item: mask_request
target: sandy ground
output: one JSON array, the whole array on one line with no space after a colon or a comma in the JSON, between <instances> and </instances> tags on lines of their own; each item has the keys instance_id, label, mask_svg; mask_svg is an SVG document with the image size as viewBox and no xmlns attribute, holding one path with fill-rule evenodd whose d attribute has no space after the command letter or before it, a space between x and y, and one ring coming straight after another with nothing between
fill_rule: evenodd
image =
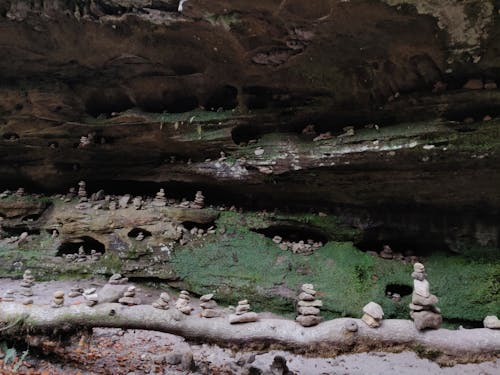
<instances>
[{"instance_id":1,"label":"sandy ground","mask_svg":"<svg viewBox=\"0 0 500 375\"><path fill-rule=\"evenodd\" d=\"M290 370L297 374L315 375L358 374L391 374L416 375L429 374L500 375L500 358L496 361L442 368L427 359L419 358L414 352L390 353L376 352L344 355L333 358L311 358L280 351L258 352L236 352L213 345L188 343L183 338L160 332L133 330L109 329L95 329L92 337L73 343L57 350L57 355L49 358L30 356L17 373L44 374L111 374L122 375L163 374L247 374L250 367L254 367L264 371L268 370L275 356L280 355L284 357ZM57 290L69 291L71 286L78 284L84 288L93 286L98 288L104 284L104 280L83 280L79 281L59 281L38 283L33 287L35 304L50 304L52 293ZM192 353L197 369L191 372L184 370L182 364L170 364L164 358L177 354ZM159 295L160 291L141 286L137 295L146 303L150 303ZM18 290L19 280L0 279L0 292L2 296L8 288ZM79 303L83 302L82 296L72 299L66 298L66 304ZM9 373L0 368L0 374ZM15 295L20 300L25 297Z\"/></svg>"}]
</instances>

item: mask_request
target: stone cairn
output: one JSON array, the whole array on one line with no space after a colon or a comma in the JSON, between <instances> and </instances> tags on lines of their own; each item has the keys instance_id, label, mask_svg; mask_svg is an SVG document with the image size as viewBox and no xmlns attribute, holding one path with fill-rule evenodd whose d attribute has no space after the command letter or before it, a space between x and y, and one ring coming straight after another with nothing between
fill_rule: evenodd
<instances>
[{"instance_id":1,"label":"stone cairn","mask_svg":"<svg viewBox=\"0 0 500 375\"><path fill-rule=\"evenodd\" d=\"M250 311L251 309L249 301L245 299L238 302L238 306L236 307L235 314L231 314L229 317L229 324L245 323L254 322L258 320L259 318L257 313Z\"/></svg>"},{"instance_id":2,"label":"stone cairn","mask_svg":"<svg viewBox=\"0 0 500 375\"><path fill-rule=\"evenodd\" d=\"M187 315L190 315L193 309L190 304L191 299L188 291L182 290L184 291L181 291L179 296L175 304L176 309Z\"/></svg>"},{"instance_id":3,"label":"stone cairn","mask_svg":"<svg viewBox=\"0 0 500 375\"><path fill-rule=\"evenodd\" d=\"M50 307L57 308L63 307L64 303L64 292L62 291L55 291L53 295L53 299Z\"/></svg>"},{"instance_id":4,"label":"stone cairn","mask_svg":"<svg viewBox=\"0 0 500 375\"><path fill-rule=\"evenodd\" d=\"M434 295L430 294L430 286L426 278L425 268L423 264L419 263L415 263L412 275L414 287L412 295L412 302L409 306L411 310L410 315L414 321L417 329L422 330L427 328L438 329L443 321L439 307L433 306L438 302L438 298Z\"/></svg>"},{"instance_id":5,"label":"stone cairn","mask_svg":"<svg viewBox=\"0 0 500 375\"><path fill-rule=\"evenodd\" d=\"M164 292L162 293L161 293L158 299L152 303L152 305L153 307L158 309L167 310L169 309L169 305L170 297L168 293Z\"/></svg>"},{"instance_id":6,"label":"stone cairn","mask_svg":"<svg viewBox=\"0 0 500 375\"><path fill-rule=\"evenodd\" d=\"M25 191L24 188L20 187L21 188L18 188L15 194L17 197L21 197L25 195Z\"/></svg>"},{"instance_id":7,"label":"stone cairn","mask_svg":"<svg viewBox=\"0 0 500 375\"><path fill-rule=\"evenodd\" d=\"M200 300L201 316L205 318L211 318L218 317L219 313L216 309L218 305L217 304L215 300L213 300L213 296L212 292L211 294L207 294L200 297Z\"/></svg>"},{"instance_id":8,"label":"stone cairn","mask_svg":"<svg viewBox=\"0 0 500 375\"><path fill-rule=\"evenodd\" d=\"M297 242L283 240L282 236L275 235L272 240L275 243L279 245L280 249L285 251L290 250L295 254L299 254L308 255L312 254L314 251L323 246L323 243L320 241L316 242L312 239L308 239L307 242L301 240Z\"/></svg>"},{"instance_id":9,"label":"stone cairn","mask_svg":"<svg viewBox=\"0 0 500 375\"><path fill-rule=\"evenodd\" d=\"M194 201L191 205L191 208L201 209L204 208L205 203L204 202L205 198L202 192L201 191L197 191L195 195L195 197Z\"/></svg>"},{"instance_id":10,"label":"stone cairn","mask_svg":"<svg viewBox=\"0 0 500 375\"><path fill-rule=\"evenodd\" d=\"M85 300L86 305L90 307L91 307L95 306L98 302L98 296L96 292L96 288L90 288L83 291L83 296Z\"/></svg>"},{"instance_id":11,"label":"stone cairn","mask_svg":"<svg viewBox=\"0 0 500 375\"><path fill-rule=\"evenodd\" d=\"M380 326L383 318L384 314L382 307L378 304L374 302L370 302L363 307L363 311L364 315L362 317L362 321L372 328L376 328Z\"/></svg>"},{"instance_id":12,"label":"stone cairn","mask_svg":"<svg viewBox=\"0 0 500 375\"><path fill-rule=\"evenodd\" d=\"M127 283L128 282L128 278L124 277L123 278L121 274L113 274L110 278L108 282L109 284L116 285L122 285Z\"/></svg>"},{"instance_id":13,"label":"stone cairn","mask_svg":"<svg viewBox=\"0 0 500 375\"><path fill-rule=\"evenodd\" d=\"M32 287L34 284L34 278L30 270L26 270L23 275L23 279L20 284L20 294L26 297L32 297L33 295ZM33 299L29 298L24 301L23 300L23 304L29 304L33 303Z\"/></svg>"},{"instance_id":14,"label":"stone cairn","mask_svg":"<svg viewBox=\"0 0 500 375\"><path fill-rule=\"evenodd\" d=\"M85 201L87 198L86 185L85 181L80 181L78 184L79 188L78 189L78 196L79 196L81 201Z\"/></svg>"},{"instance_id":15,"label":"stone cairn","mask_svg":"<svg viewBox=\"0 0 500 375\"><path fill-rule=\"evenodd\" d=\"M10 289L8 290L7 290L2 298L2 301L7 302L13 302L15 299L14 292L15 294L14 290Z\"/></svg>"},{"instance_id":16,"label":"stone cairn","mask_svg":"<svg viewBox=\"0 0 500 375\"><path fill-rule=\"evenodd\" d=\"M84 293L84 289L79 286L80 285L76 285L72 287L71 288L69 294L68 292L68 297L73 298L79 297L80 296Z\"/></svg>"},{"instance_id":17,"label":"stone cairn","mask_svg":"<svg viewBox=\"0 0 500 375\"><path fill-rule=\"evenodd\" d=\"M165 196L165 193L163 188L162 187L156 195L152 203L153 206L156 207L164 207L168 204L167 203Z\"/></svg>"},{"instance_id":18,"label":"stone cairn","mask_svg":"<svg viewBox=\"0 0 500 375\"><path fill-rule=\"evenodd\" d=\"M124 293L123 297L118 300L119 303L130 306L137 305L141 304L141 300L137 297L135 296L136 292L136 287L134 286L130 286Z\"/></svg>"},{"instance_id":19,"label":"stone cairn","mask_svg":"<svg viewBox=\"0 0 500 375\"><path fill-rule=\"evenodd\" d=\"M301 325L305 327L313 326L318 324L322 321L322 317L320 317L320 308L322 305L322 301L315 298L316 292L312 284L302 284L300 292L298 298L297 309L298 315L295 320Z\"/></svg>"},{"instance_id":20,"label":"stone cairn","mask_svg":"<svg viewBox=\"0 0 500 375\"><path fill-rule=\"evenodd\" d=\"M142 241L145 237L142 231L140 232L139 232L135 239L135 240L140 241Z\"/></svg>"},{"instance_id":21,"label":"stone cairn","mask_svg":"<svg viewBox=\"0 0 500 375\"><path fill-rule=\"evenodd\" d=\"M137 210L140 210L143 204L143 201L141 196L138 196L133 198L132 203L133 207Z\"/></svg>"}]
</instances>

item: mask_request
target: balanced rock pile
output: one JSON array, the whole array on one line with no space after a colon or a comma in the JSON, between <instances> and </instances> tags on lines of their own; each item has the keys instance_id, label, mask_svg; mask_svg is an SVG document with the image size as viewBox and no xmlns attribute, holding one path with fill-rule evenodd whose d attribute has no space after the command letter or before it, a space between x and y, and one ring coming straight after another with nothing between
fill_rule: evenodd
<instances>
[{"instance_id":1,"label":"balanced rock pile","mask_svg":"<svg viewBox=\"0 0 500 375\"><path fill-rule=\"evenodd\" d=\"M84 289L79 286L80 285L76 285L72 287L71 288L69 294L68 292L68 297L73 298L79 297L80 296L84 293Z\"/></svg>"},{"instance_id":2,"label":"balanced rock pile","mask_svg":"<svg viewBox=\"0 0 500 375\"><path fill-rule=\"evenodd\" d=\"M181 291L179 296L176 302L175 301L175 306L178 310L187 315L190 315L193 309L190 304L191 299L188 291L182 290L184 291Z\"/></svg>"},{"instance_id":3,"label":"balanced rock pile","mask_svg":"<svg viewBox=\"0 0 500 375\"><path fill-rule=\"evenodd\" d=\"M243 323L254 322L258 320L259 318L257 313L250 311L251 309L250 305L248 300L240 300L236 308L235 313L229 316L229 320L230 324Z\"/></svg>"},{"instance_id":4,"label":"balanced rock pile","mask_svg":"<svg viewBox=\"0 0 500 375\"><path fill-rule=\"evenodd\" d=\"M202 296L201 295L200 300L201 316L205 318L212 318L216 317L220 315L218 311L216 309L218 305L217 304L215 300L213 300L213 294L207 294Z\"/></svg>"},{"instance_id":5,"label":"balanced rock pile","mask_svg":"<svg viewBox=\"0 0 500 375\"><path fill-rule=\"evenodd\" d=\"M141 300L137 297L135 297L136 291L136 287L134 286L130 286L124 293L123 297L119 299L119 303L130 306L137 305L141 304Z\"/></svg>"},{"instance_id":6,"label":"balanced rock pile","mask_svg":"<svg viewBox=\"0 0 500 375\"><path fill-rule=\"evenodd\" d=\"M322 317L319 316L320 312L320 308L322 305L322 301L315 298L316 292L312 284L302 284L298 299L297 309L298 315L295 320L301 325L305 327L313 326L318 324L322 321Z\"/></svg>"},{"instance_id":7,"label":"balanced rock pile","mask_svg":"<svg viewBox=\"0 0 500 375\"><path fill-rule=\"evenodd\" d=\"M312 239L308 239L306 243L302 240L297 242L289 241L284 241L281 236L274 236L272 241L279 245L280 249L285 250L291 250L295 254L310 255L317 249L323 246L323 243L320 241L316 242Z\"/></svg>"},{"instance_id":8,"label":"balanced rock pile","mask_svg":"<svg viewBox=\"0 0 500 375\"><path fill-rule=\"evenodd\" d=\"M34 285L34 278L30 270L26 270L23 275L23 279L20 284L20 294L24 296L29 297L33 296L32 286Z\"/></svg>"},{"instance_id":9,"label":"balanced rock pile","mask_svg":"<svg viewBox=\"0 0 500 375\"><path fill-rule=\"evenodd\" d=\"M414 288L412 296L412 302L409 306L411 310L410 315L414 321L417 329L422 330L426 328L437 329L441 326L442 320L440 309L434 306L438 301L438 298L434 295L430 294L430 286L426 278L425 268L423 264L419 263L414 263L414 271L411 276L414 280Z\"/></svg>"},{"instance_id":10,"label":"balanced rock pile","mask_svg":"<svg viewBox=\"0 0 500 375\"><path fill-rule=\"evenodd\" d=\"M14 292L15 294L14 290L10 289L8 290L7 290L2 298L2 301L7 302L13 302L15 299Z\"/></svg>"},{"instance_id":11,"label":"balanced rock pile","mask_svg":"<svg viewBox=\"0 0 500 375\"><path fill-rule=\"evenodd\" d=\"M85 181L80 181L78 184L79 188L78 189L78 196L80 197L80 201L82 201L82 202L87 200L86 184Z\"/></svg>"},{"instance_id":12,"label":"balanced rock pile","mask_svg":"<svg viewBox=\"0 0 500 375\"><path fill-rule=\"evenodd\" d=\"M161 188L159 192L156 195L156 196L151 204L155 207L165 207L167 203L165 196L165 193L163 188Z\"/></svg>"},{"instance_id":13,"label":"balanced rock pile","mask_svg":"<svg viewBox=\"0 0 500 375\"><path fill-rule=\"evenodd\" d=\"M80 246L77 253L70 254L66 254L65 259L69 262L76 262L81 263L79 262L94 261L98 261L102 255L102 253L98 252L97 251L93 249L90 251L90 255L86 254L85 250L83 246Z\"/></svg>"},{"instance_id":14,"label":"balanced rock pile","mask_svg":"<svg viewBox=\"0 0 500 375\"><path fill-rule=\"evenodd\" d=\"M96 288L90 288L83 291L83 296L85 300L87 306L91 307L96 305L98 302L98 296L96 292Z\"/></svg>"},{"instance_id":15,"label":"balanced rock pile","mask_svg":"<svg viewBox=\"0 0 500 375\"><path fill-rule=\"evenodd\" d=\"M53 295L53 299L50 307L57 308L63 307L64 303L64 292L62 291L55 291Z\"/></svg>"},{"instance_id":16,"label":"balanced rock pile","mask_svg":"<svg viewBox=\"0 0 500 375\"><path fill-rule=\"evenodd\" d=\"M370 328L376 328L380 326L383 318L384 314L382 307L378 304L374 302L370 302L363 307L363 311L364 315L362 317L362 321L366 323Z\"/></svg>"},{"instance_id":17,"label":"balanced rock pile","mask_svg":"<svg viewBox=\"0 0 500 375\"><path fill-rule=\"evenodd\" d=\"M158 309L167 310L169 309L169 305L170 297L167 292L162 292L164 293L161 293L158 299L152 303L152 305L153 307Z\"/></svg>"},{"instance_id":18,"label":"balanced rock pile","mask_svg":"<svg viewBox=\"0 0 500 375\"><path fill-rule=\"evenodd\" d=\"M194 201L191 205L192 209L193 208L201 209L204 208L204 203L205 197L204 197L202 192L201 191L197 191L195 195L195 197Z\"/></svg>"}]
</instances>

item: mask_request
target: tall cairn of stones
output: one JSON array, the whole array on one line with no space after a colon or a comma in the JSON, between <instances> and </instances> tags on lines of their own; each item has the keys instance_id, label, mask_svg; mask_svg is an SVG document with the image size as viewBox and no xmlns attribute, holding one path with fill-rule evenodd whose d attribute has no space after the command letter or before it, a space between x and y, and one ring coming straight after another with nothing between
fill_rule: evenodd
<instances>
[{"instance_id":1,"label":"tall cairn of stones","mask_svg":"<svg viewBox=\"0 0 500 375\"><path fill-rule=\"evenodd\" d=\"M298 315L295 320L302 326L307 327L314 326L318 324L322 321L322 317L319 316L320 312L320 307L322 307L322 301L315 298L316 292L312 284L302 284L300 292L298 298L297 309Z\"/></svg>"},{"instance_id":2,"label":"tall cairn of stones","mask_svg":"<svg viewBox=\"0 0 500 375\"><path fill-rule=\"evenodd\" d=\"M169 305L170 297L167 292L162 292L164 293L161 293L158 299L152 303L152 305L153 307L158 309L167 310L169 309Z\"/></svg>"},{"instance_id":3,"label":"tall cairn of stones","mask_svg":"<svg viewBox=\"0 0 500 375\"><path fill-rule=\"evenodd\" d=\"M80 181L78 184L79 188L78 189L78 197L79 197L81 201L86 201L87 199L86 185L85 181Z\"/></svg>"},{"instance_id":4,"label":"tall cairn of stones","mask_svg":"<svg viewBox=\"0 0 500 375\"><path fill-rule=\"evenodd\" d=\"M426 278L425 268L423 264L419 263L415 263L412 275L414 286L412 297L412 302L409 306L411 310L410 313L411 318L414 320L415 326L419 331L427 328L434 329L439 329L442 322L442 316L439 308L434 305L438 302L438 298L430 293L430 285Z\"/></svg>"},{"instance_id":5,"label":"tall cairn of stones","mask_svg":"<svg viewBox=\"0 0 500 375\"><path fill-rule=\"evenodd\" d=\"M219 316L219 312L216 309L218 305L217 304L215 300L213 300L213 296L212 292L211 294L207 294L200 297L200 300L201 316L205 318L213 318Z\"/></svg>"},{"instance_id":6,"label":"tall cairn of stones","mask_svg":"<svg viewBox=\"0 0 500 375\"><path fill-rule=\"evenodd\" d=\"M238 306L236 307L235 314L229 315L229 320L230 324L256 322L259 318L257 313L250 311L251 309L249 302L245 299L238 302Z\"/></svg>"},{"instance_id":7,"label":"tall cairn of stones","mask_svg":"<svg viewBox=\"0 0 500 375\"><path fill-rule=\"evenodd\" d=\"M156 207L165 207L167 203L165 196L165 192L163 188L161 188L159 192L156 195L152 203L153 206Z\"/></svg>"},{"instance_id":8,"label":"tall cairn of stones","mask_svg":"<svg viewBox=\"0 0 500 375\"><path fill-rule=\"evenodd\" d=\"M205 203L204 202L205 198L202 192L201 191L197 191L196 195L195 193L195 197L194 201L191 206L193 208L201 209L204 208Z\"/></svg>"},{"instance_id":9,"label":"tall cairn of stones","mask_svg":"<svg viewBox=\"0 0 500 375\"><path fill-rule=\"evenodd\" d=\"M176 302L175 301L175 306L178 310L187 315L190 315L193 309L191 306L190 302L191 300L190 295L188 291L182 290L184 291L181 291L179 296Z\"/></svg>"},{"instance_id":10,"label":"tall cairn of stones","mask_svg":"<svg viewBox=\"0 0 500 375\"><path fill-rule=\"evenodd\" d=\"M28 269L27 271L26 269L23 275L23 279L20 284L20 294L26 297L30 297L33 296L32 286L34 285L34 278L31 272L32 271Z\"/></svg>"}]
</instances>

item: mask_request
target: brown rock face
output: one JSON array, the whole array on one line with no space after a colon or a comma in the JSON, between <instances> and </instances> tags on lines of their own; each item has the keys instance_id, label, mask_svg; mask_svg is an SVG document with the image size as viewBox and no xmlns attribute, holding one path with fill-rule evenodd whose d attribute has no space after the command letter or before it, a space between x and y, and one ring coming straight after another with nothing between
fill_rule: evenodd
<instances>
[{"instance_id":1,"label":"brown rock face","mask_svg":"<svg viewBox=\"0 0 500 375\"><path fill-rule=\"evenodd\" d=\"M31 190L64 191L80 180L88 181L88 190L143 194L157 191L160 183L170 183L173 194L193 193L200 188L213 200L237 199L252 204L336 206L340 205L375 207L385 204L449 208L478 207L496 216L500 209L498 155L498 113L500 94L497 90L499 34L498 12L491 1L472 0L466 8L460 1L428 2L407 0L349 1L300 1L188 0L179 13L177 0L100 0L79 2L7 0L0 3L0 166L1 184L12 189L22 185ZM488 91L466 83L489 82ZM90 143L79 148L81 137L86 137ZM486 125L478 121L487 116L493 119ZM355 126L348 134L342 131L346 126ZM463 124L464 118L472 119L472 124Z\"/></svg>"}]
</instances>

